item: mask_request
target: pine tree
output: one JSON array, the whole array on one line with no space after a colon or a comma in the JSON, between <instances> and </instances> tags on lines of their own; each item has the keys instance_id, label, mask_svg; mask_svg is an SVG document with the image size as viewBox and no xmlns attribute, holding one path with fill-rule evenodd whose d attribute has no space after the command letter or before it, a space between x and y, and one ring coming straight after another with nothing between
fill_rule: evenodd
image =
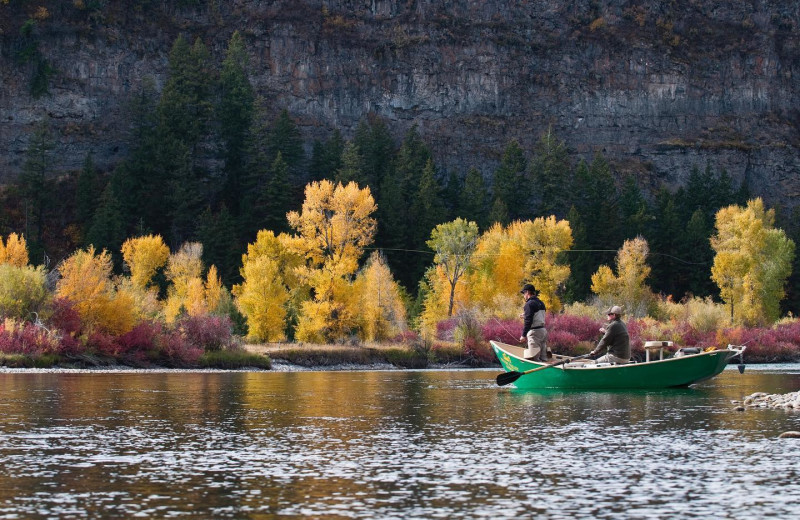
<instances>
[{"instance_id":1,"label":"pine tree","mask_svg":"<svg viewBox=\"0 0 800 520\"><path fill-rule=\"evenodd\" d=\"M273 124L268 137L269 156L272 161L280 153L289 170L290 175L294 176L303 166L304 159L305 159L300 131L296 124L289 115L288 110L283 109Z\"/></svg>"},{"instance_id":2,"label":"pine tree","mask_svg":"<svg viewBox=\"0 0 800 520\"><path fill-rule=\"evenodd\" d=\"M206 197L200 187L211 184L206 182L208 173L202 166L203 155L201 143L208 135L212 111L211 92L214 86L214 76L211 69L208 51L201 40L197 39L191 48L181 35L176 39L170 54L169 64L170 76L165 86L157 109L158 119L158 175L161 184L166 186L169 191L166 199L167 217L170 222L165 231L173 243L180 244L191 237L196 227L196 216Z\"/></svg>"},{"instance_id":3,"label":"pine tree","mask_svg":"<svg viewBox=\"0 0 800 520\"><path fill-rule=\"evenodd\" d=\"M223 61L220 77L220 101L216 111L220 126L220 134L223 150L222 154L224 161L225 185L223 189L223 199L234 215L239 215L239 205L243 191L243 179L245 175L247 146L254 113L254 93L247 74L248 58L241 35L236 30L229 41L226 59Z\"/></svg>"},{"instance_id":4,"label":"pine tree","mask_svg":"<svg viewBox=\"0 0 800 520\"><path fill-rule=\"evenodd\" d=\"M507 225L511 222L508 208L501 198L497 197L494 201L488 216L489 225L496 224Z\"/></svg>"},{"instance_id":5,"label":"pine tree","mask_svg":"<svg viewBox=\"0 0 800 520\"><path fill-rule=\"evenodd\" d=\"M555 215L561 217L567 214L570 204L569 195L574 191L570 190L572 183L571 172L565 143L557 139L550 128L546 131L538 141L534 151L534 156L530 164L530 174L532 181L533 192L530 198L538 201L537 212L542 215ZM523 192L523 197L528 196L529 190L518 190Z\"/></svg>"},{"instance_id":6,"label":"pine tree","mask_svg":"<svg viewBox=\"0 0 800 520\"><path fill-rule=\"evenodd\" d=\"M277 233L288 230L289 227L286 218L287 212L289 211L291 202L291 194L289 180L288 178L289 174L288 164L283 160L282 152L279 152L270 167L271 177L263 192L262 204L265 209L263 224L260 228L265 228L273 231Z\"/></svg>"},{"instance_id":7,"label":"pine tree","mask_svg":"<svg viewBox=\"0 0 800 520\"><path fill-rule=\"evenodd\" d=\"M326 179L333 179L336 171L340 170L342 163L342 157L345 144L340 131L336 128L326 142L315 141L313 146L312 155L309 167L309 173L311 181Z\"/></svg>"},{"instance_id":8,"label":"pine tree","mask_svg":"<svg viewBox=\"0 0 800 520\"><path fill-rule=\"evenodd\" d=\"M686 292L698 297L713 296L718 296L717 288L711 279L711 266L713 262L713 251L710 244L710 238L713 231L705 216L705 212L701 209L696 209L687 223L681 242L680 258L686 262L685 268L686 272Z\"/></svg>"},{"instance_id":9,"label":"pine tree","mask_svg":"<svg viewBox=\"0 0 800 520\"><path fill-rule=\"evenodd\" d=\"M96 208L97 202L102 192L99 178L96 169L94 165L92 153L90 151L86 156L83 167L78 176L76 190L76 220L83 233L85 233L91 220Z\"/></svg>"},{"instance_id":10,"label":"pine tree","mask_svg":"<svg viewBox=\"0 0 800 520\"><path fill-rule=\"evenodd\" d=\"M376 200L380 200L380 187L385 176L392 171L392 161L395 151L394 142L385 121L374 114L370 114L367 118L359 123L353 140L358 146L364 160L364 165L363 169L365 182L369 185Z\"/></svg>"},{"instance_id":11,"label":"pine tree","mask_svg":"<svg viewBox=\"0 0 800 520\"><path fill-rule=\"evenodd\" d=\"M156 91L152 78L146 78L142 83L141 89L135 93L128 105L128 117L131 122L128 144L130 151L127 157L115 170L119 170L118 175L124 175L128 180L125 202L134 208L144 226L155 230L163 236L167 236L169 225L167 216L168 208L167 200L169 193L167 185L169 172L164 169L159 158L161 144L159 137Z\"/></svg>"},{"instance_id":12,"label":"pine tree","mask_svg":"<svg viewBox=\"0 0 800 520\"><path fill-rule=\"evenodd\" d=\"M197 236L203 246L202 260L205 265L217 265L218 272L225 285L229 286L239 281L240 248L236 236L236 228L234 220L224 204L217 213L213 213L209 206L200 217Z\"/></svg>"},{"instance_id":13,"label":"pine tree","mask_svg":"<svg viewBox=\"0 0 800 520\"><path fill-rule=\"evenodd\" d=\"M98 206L86 235L85 242L99 251L105 250L113 252L119 251L126 238L126 226L122 206L111 182L103 192Z\"/></svg>"},{"instance_id":14,"label":"pine tree","mask_svg":"<svg viewBox=\"0 0 800 520\"><path fill-rule=\"evenodd\" d=\"M493 196L496 206L498 199L506 210L510 220L519 219L526 213L523 208L523 203L527 194L527 190L523 188L526 184L525 179L525 174L527 162L522 149L516 140L512 140L506 147L499 165L493 175Z\"/></svg>"},{"instance_id":15,"label":"pine tree","mask_svg":"<svg viewBox=\"0 0 800 520\"><path fill-rule=\"evenodd\" d=\"M364 178L363 171L363 158L357 145L352 142L348 142L345 147L341 157L341 167L336 171L335 180L345 185L350 182L355 182L363 187L367 185Z\"/></svg>"},{"instance_id":16,"label":"pine tree","mask_svg":"<svg viewBox=\"0 0 800 520\"><path fill-rule=\"evenodd\" d=\"M652 254L649 261L652 269L655 290L674 297L677 301L682 297L687 289L684 266L678 257L680 247L683 224L679 216L679 211L676 206L675 198L663 187L656 196L656 218L653 222L652 230L649 234Z\"/></svg>"},{"instance_id":17,"label":"pine tree","mask_svg":"<svg viewBox=\"0 0 800 520\"><path fill-rule=\"evenodd\" d=\"M28 145L25 156L25 160L19 180L20 191L24 201L26 222L25 235L27 239L31 259L37 259L42 258L44 253L44 232L46 225L45 219L47 207L51 202L51 184L47 178L52 159L51 154L54 145L50 130L44 122L40 122L36 127Z\"/></svg>"},{"instance_id":18,"label":"pine tree","mask_svg":"<svg viewBox=\"0 0 800 520\"><path fill-rule=\"evenodd\" d=\"M474 167L468 170L459 199L459 216L476 222L480 230L485 230L488 226L487 203L487 196L485 182L482 174Z\"/></svg>"},{"instance_id":19,"label":"pine tree","mask_svg":"<svg viewBox=\"0 0 800 520\"><path fill-rule=\"evenodd\" d=\"M592 252L588 251L592 247L589 242L586 231L586 227L580 214L574 204L566 216L572 231L573 241L573 250L566 253L564 257L570 268L570 276L566 282L565 293L565 298L567 302L583 301L590 295L591 275L598 269L594 261Z\"/></svg>"},{"instance_id":20,"label":"pine tree","mask_svg":"<svg viewBox=\"0 0 800 520\"><path fill-rule=\"evenodd\" d=\"M443 202L444 202L448 217L456 218L460 212L460 196L463 190L463 185L462 181L454 171L450 171L446 177L446 182L442 194Z\"/></svg>"},{"instance_id":21,"label":"pine tree","mask_svg":"<svg viewBox=\"0 0 800 520\"><path fill-rule=\"evenodd\" d=\"M628 175L624 180L620 196L620 215L624 224L622 228L624 239L630 239L640 235L644 235L651 216L648 211L647 204L635 179L632 175Z\"/></svg>"},{"instance_id":22,"label":"pine tree","mask_svg":"<svg viewBox=\"0 0 800 520\"><path fill-rule=\"evenodd\" d=\"M379 227L376 243L379 247L387 247L406 251L386 251L386 257L397 277L406 287L415 287L421 275L420 267L427 262L419 258L420 254L416 250L424 249L424 241L431 228L428 228L424 235L419 232L424 225L420 223L420 219L428 218L416 209L426 204L417 201L420 195L420 181L427 164L433 156L419 134L415 124L406 134L395 161L393 173L384 175L380 192L381 196L377 203L380 213L380 220L383 225ZM435 196L439 197L438 189Z\"/></svg>"},{"instance_id":23,"label":"pine tree","mask_svg":"<svg viewBox=\"0 0 800 520\"><path fill-rule=\"evenodd\" d=\"M426 245L426 240L435 226L447 220L447 213L445 205L441 195L441 187L436 177L433 161L429 158L422 172L412 210L416 217L412 231L412 246L408 248L415 251L431 251ZM416 253L411 255L407 262L407 267L404 281L411 286L415 285L422 276L431 259L425 254Z\"/></svg>"}]
</instances>

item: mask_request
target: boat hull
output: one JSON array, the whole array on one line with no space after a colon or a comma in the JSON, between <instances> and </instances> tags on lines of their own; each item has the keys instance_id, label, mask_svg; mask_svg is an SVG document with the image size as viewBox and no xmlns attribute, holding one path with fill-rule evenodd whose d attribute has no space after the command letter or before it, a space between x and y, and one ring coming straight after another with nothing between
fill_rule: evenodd
<instances>
[{"instance_id":1,"label":"boat hull","mask_svg":"<svg viewBox=\"0 0 800 520\"><path fill-rule=\"evenodd\" d=\"M731 358L739 354L737 350L715 350L713 351L662 360L622 365L595 366L583 368L564 366L550 367L522 376L513 383L518 389L554 388L577 389L636 389L684 387L714 377L723 370ZM546 366L542 363L525 360L522 356L523 349L491 340L492 346L505 371L523 372L533 369Z\"/></svg>"}]
</instances>

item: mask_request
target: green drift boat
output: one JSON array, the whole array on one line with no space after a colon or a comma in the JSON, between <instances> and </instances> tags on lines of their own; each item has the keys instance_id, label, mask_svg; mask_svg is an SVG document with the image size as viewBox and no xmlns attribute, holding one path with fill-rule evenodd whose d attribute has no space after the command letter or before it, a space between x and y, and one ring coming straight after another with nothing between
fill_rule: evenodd
<instances>
[{"instance_id":1,"label":"green drift boat","mask_svg":"<svg viewBox=\"0 0 800 520\"><path fill-rule=\"evenodd\" d=\"M732 358L742 355L746 347L729 345L726 349L703 351L699 349L680 349L672 358L664 359L664 350L672 346L671 342L646 342L647 359L643 362L620 364L596 363L566 356L555 356L548 364L523 358L524 348L491 341L492 346L502 366L509 373L498 376L498 385L513 383L520 389L562 388L567 389L634 389L684 387L713 377L720 373ZM658 359L650 360L651 354L658 354Z\"/></svg>"}]
</instances>

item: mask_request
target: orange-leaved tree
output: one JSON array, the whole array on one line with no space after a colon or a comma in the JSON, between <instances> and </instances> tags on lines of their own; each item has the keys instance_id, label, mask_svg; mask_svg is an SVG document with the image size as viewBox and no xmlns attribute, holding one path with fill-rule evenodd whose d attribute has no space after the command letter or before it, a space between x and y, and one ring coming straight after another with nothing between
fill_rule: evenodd
<instances>
[{"instance_id":1,"label":"orange-leaved tree","mask_svg":"<svg viewBox=\"0 0 800 520\"><path fill-rule=\"evenodd\" d=\"M27 246L24 236L20 236L15 233L10 233L4 245L2 237L0 235L0 264L9 264L18 267L23 267L27 265L29 260Z\"/></svg>"},{"instance_id":2,"label":"orange-leaved tree","mask_svg":"<svg viewBox=\"0 0 800 520\"><path fill-rule=\"evenodd\" d=\"M192 316L196 316L215 312L224 291L215 266L209 268L205 281L202 276L203 267L202 258L202 244L195 242L187 242L182 245L178 252L169 256L165 273L167 278L171 283L164 306L164 315L167 323L172 323L184 313Z\"/></svg>"},{"instance_id":3,"label":"orange-leaved tree","mask_svg":"<svg viewBox=\"0 0 800 520\"><path fill-rule=\"evenodd\" d=\"M100 329L113 334L122 334L132 329L138 320L135 303L129 294L123 291L117 291L111 277L112 271L112 262L110 254L106 251L96 254L94 247L91 246L85 250L79 250L63 262L59 268L61 278L58 282L55 296L70 300L79 314L86 330Z\"/></svg>"},{"instance_id":4,"label":"orange-leaved tree","mask_svg":"<svg viewBox=\"0 0 800 520\"><path fill-rule=\"evenodd\" d=\"M497 223L480 237L472 261L472 272L469 281L473 301L484 310L499 316L510 318L519 314L519 290L524 283L531 282L536 286L542 300L550 311L557 311L562 307L558 292L570 274L569 266L558 263L558 254L571 248L573 242L571 229L567 221L549 217L532 220L511 222L506 228Z\"/></svg>"},{"instance_id":5,"label":"orange-leaved tree","mask_svg":"<svg viewBox=\"0 0 800 520\"><path fill-rule=\"evenodd\" d=\"M291 212L286 215L290 225L297 233L292 242L294 249L305 259L305 265L296 270L302 282L313 289L313 299L303 302L295 336L301 341L322 342L344 337L356 328L356 318L348 309L345 302L350 295L351 278L356 272L364 247L372 243L376 229L376 220L371 216L377 208L368 186L361 190L354 181L344 185L324 180L308 184L305 189L305 198L301 212Z\"/></svg>"}]
</instances>

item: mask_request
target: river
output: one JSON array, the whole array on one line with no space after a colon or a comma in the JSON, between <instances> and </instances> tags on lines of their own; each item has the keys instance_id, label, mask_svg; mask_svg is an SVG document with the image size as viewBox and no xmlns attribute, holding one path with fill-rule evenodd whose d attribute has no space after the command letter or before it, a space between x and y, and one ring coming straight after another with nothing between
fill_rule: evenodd
<instances>
[{"instance_id":1,"label":"river","mask_svg":"<svg viewBox=\"0 0 800 520\"><path fill-rule=\"evenodd\" d=\"M787 518L800 516L799 439L776 439L782 431L800 430L800 411L755 409L737 413L730 402L757 391L779 393L800 390L800 365L753 365L740 375L732 366L715 379L688 389L652 391L522 391L494 385L495 370L409 371L207 372L177 371L129 372L7 371L0 374L0 519L173 517L270 519L275 518L564 518Z\"/></svg>"}]
</instances>

